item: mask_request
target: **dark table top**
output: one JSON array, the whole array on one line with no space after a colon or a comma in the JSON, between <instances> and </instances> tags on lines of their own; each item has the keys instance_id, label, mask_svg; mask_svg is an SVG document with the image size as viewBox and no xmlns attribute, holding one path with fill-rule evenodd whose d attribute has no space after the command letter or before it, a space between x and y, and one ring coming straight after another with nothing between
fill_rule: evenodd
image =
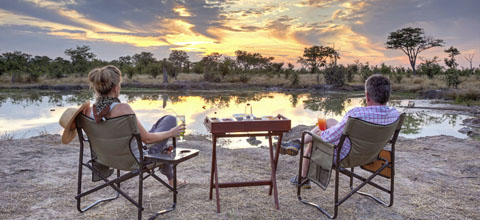
<instances>
[{"instance_id":1,"label":"dark table top","mask_svg":"<svg viewBox=\"0 0 480 220\"><path fill-rule=\"evenodd\" d=\"M168 153L158 153L145 155L145 159L146 158L162 163L169 164L177 164L192 158L199 155L199 150L194 149L182 148L175 148L172 152Z\"/></svg>"}]
</instances>

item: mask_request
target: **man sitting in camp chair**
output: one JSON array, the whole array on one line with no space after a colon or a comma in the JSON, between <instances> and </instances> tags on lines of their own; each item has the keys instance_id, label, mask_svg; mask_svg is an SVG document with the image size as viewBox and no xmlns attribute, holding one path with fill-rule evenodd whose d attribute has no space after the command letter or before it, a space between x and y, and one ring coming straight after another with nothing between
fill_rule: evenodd
<instances>
[{"instance_id":1,"label":"man sitting in camp chair","mask_svg":"<svg viewBox=\"0 0 480 220\"><path fill-rule=\"evenodd\" d=\"M357 107L352 109L338 122L334 119L327 119L327 130L322 131L316 126L311 132L320 136L323 141L337 145L339 141L347 121L350 117L357 118L374 124L385 125L393 123L399 118L400 114L395 108L391 108L385 105L389 99L391 89L389 79L381 75L377 74L369 77L365 83L365 94L367 106L365 107ZM297 155L300 148L300 141L294 141L286 146L282 146L280 153L286 153L290 155ZM349 154L350 150L350 141L346 139L341 149L340 156L341 160ZM305 138L304 143L308 144L304 152L304 156L309 156L311 152L311 147L312 137L308 134ZM302 179L306 178L310 161L304 158L302 166ZM298 185L298 176L294 176L290 181L293 185ZM311 187L309 181L305 181L302 185L302 187L307 189Z\"/></svg>"}]
</instances>

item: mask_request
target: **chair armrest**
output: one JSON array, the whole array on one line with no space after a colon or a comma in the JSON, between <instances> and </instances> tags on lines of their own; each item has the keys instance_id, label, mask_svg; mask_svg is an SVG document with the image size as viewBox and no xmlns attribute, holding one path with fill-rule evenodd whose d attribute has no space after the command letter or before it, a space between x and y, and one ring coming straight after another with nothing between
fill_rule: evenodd
<instances>
[{"instance_id":1,"label":"chair armrest","mask_svg":"<svg viewBox=\"0 0 480 220\"><path fill-rule=\"evenodd\" d=\"M323 141L320 136L316 134L309 131L304 131L302 134L302 142L301 144L303 147L304 143L304 138L307 134L311 136L312 136L312 142L317 142L321 145L325 147L325 149L332 149L336 146L328 142Z\"/></svg>"}]
</instances>

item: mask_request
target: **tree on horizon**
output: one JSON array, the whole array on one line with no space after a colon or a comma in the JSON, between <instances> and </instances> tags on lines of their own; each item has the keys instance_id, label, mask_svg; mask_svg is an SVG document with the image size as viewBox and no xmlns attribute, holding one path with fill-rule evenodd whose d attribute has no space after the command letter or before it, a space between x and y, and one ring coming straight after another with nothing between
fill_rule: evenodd
<instances>
[{"instance_id":1,"label":"tree on horizon","mask_svg":"<svg viewBox=\"0 0 480 220\"><path fill-rule=\"evenodd\" d=\"M390 33L385 44L387 49L399 49L407 55L414 74L416 76L416 61L419 53L428 49L435 47L440 47L444 45L444 41L440 39L435 39L431 37L426 37L422 28L407 27Z\"/></svg>"}]
</instances>

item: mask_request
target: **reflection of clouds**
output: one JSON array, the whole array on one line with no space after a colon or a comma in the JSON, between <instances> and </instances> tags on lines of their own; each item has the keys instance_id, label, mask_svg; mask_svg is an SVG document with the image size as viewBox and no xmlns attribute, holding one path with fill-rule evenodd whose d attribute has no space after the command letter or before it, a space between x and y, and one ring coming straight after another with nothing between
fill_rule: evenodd
<instances>
[{"instance_id":1,"label":"reflection of clouds","mask_svg":"<svg viewBox=\"0 0 480 220\"><path fill-rule=\"evenodd\" d=\"M338 110L341 114L330 113L325 116L338 120L342 118L345 113L355 107L363 106L363 99L356 94L334 94L330 93L316 94L298 94L297 99L298 104L293 108L292 103L292 94L276 93L253 93L221 94L185 95L179 96L174 93L166 93L159 95L136 93L136 95L121 95L120 99L124 102L128 99L134 100L129 103L131 105L143 126L148 130L161 117L168 114L175 115L167 109L173 109L177 114L186 115L187 134L208 134L202 120L207 116L213 116L216 111L219 118L232 117L233 114L244 113L245 105L249 102L252 106L254 115L258 117L263 116L282 114L291 120L293 126L302 125L311 125L315 124L318 111L322 113L325 107L332 108L331 103L325 106L321 105L306 106L309 101L320 102L327 100L336 100L332 103L343 108ZM75 98L75 95L65 95L60 98L56 97L57 102L49 103L50 97L46 96L33 97L36 101L25 99L18 100L14 103L9 97L0 108L0 132L7 131L14 132L19 139L23 133L27 137L37 135L45 128L48 133L58 133L63 130L58 123L58 119L66 108L79 105L64 100L75 100L84 98ZM411 137L446 134L463 138L467 136L457 132L461 127L460 122L467 117L462 115L442 114L427 112L416 112L408 114L402 130L402 136ZM163 109L161 96L170 97L167 102L167 108ZM217 109L216 104L221 101L226 104ZM240 140L237 145L243 145L246 141ZM205 100L214 100L207 104ZM149 98L158 97L150 101ZM208 96L212 99L204 99ZM60 107L55 105L62 103ZM50 111L53 107L56 111Z\"/></svg>"}]
</instances>

